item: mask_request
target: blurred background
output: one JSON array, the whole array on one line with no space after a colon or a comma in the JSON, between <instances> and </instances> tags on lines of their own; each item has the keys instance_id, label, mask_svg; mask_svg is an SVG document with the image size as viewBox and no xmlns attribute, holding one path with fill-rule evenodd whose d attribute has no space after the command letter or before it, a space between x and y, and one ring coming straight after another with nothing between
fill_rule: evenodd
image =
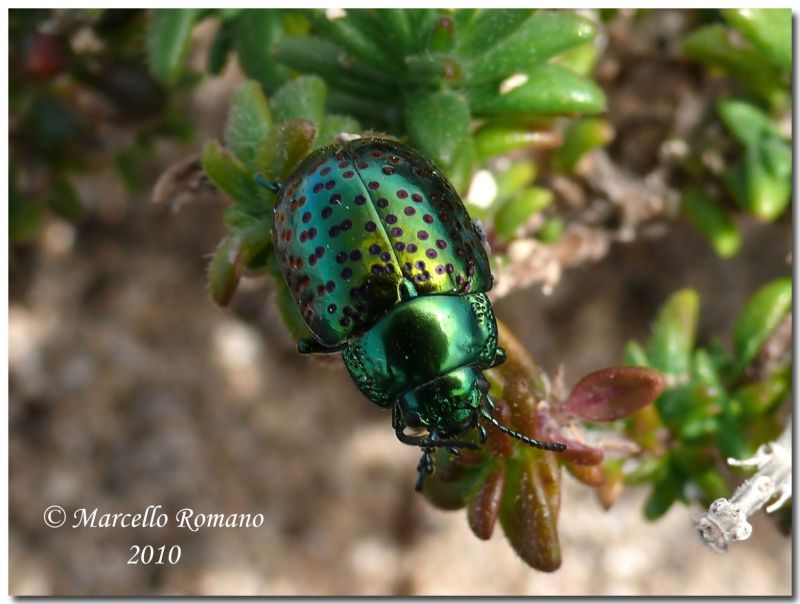
<instances>
[{"instance_id":1,"label":"blurred background","mask_svg":"<svg viewBox=\"0 0 800 604\"><path fill-rule=\"evenodd\" d=\"M278 311L274 279L244 276L229 309L215 306L206 286L207 261L225 232L223 214L228 202L195 167L205 141L222 136L234 91L249 75L234 55L212 70L209 56L226 21L212 14L194 19L180 73L167 83L147 61L148 10L11 11L10 58L10 589L15 595L590 595L789 595L791 591L791 539L763 512L753 517L753 536L721 557L700 545L690 520L703 506L677 504L653 523L643 517L646 488L628 487L610 511L604 511L590 491L565 474L559 525L563 564L554 574L535 571L520 561L499 533L485 543L471 535L462 512L439 512L413 490L418 452L395 441L388 414L362 398L337 360L301 357ZM563 265L545 294L539 277L496 301L496 311L551 376L563 368L567 385L596 369L620 364L626 341L646 339L661 304L680 287L696 288L702 301L697 339L729 341L734 318L759 286L790 272L791 209L766 222L747 212L730 213L741 242L727 256L665 196L657 213ZM616 11L599 19L602 43L590 71L608 99L604 117L614 134L603 150L629 182L643 183L669 161L663 143L707 122L708 105L738 83L686 56L680 44L695 29L721 20L711 11ZM50 505L136 513L155 503L172 515L185 506L203 513L263 513L266 522L259 529L119 529L47 529L41 513ZM569 226L569 216L591 216L596 190L570 197L569 183L591 179L580 174L548 180L556 192L551 215ZM176 566L126 565L132 544L181 544L183 557ZM602 211L593 226L614 231L616 214Z\"/></svg>"}]
</instances>

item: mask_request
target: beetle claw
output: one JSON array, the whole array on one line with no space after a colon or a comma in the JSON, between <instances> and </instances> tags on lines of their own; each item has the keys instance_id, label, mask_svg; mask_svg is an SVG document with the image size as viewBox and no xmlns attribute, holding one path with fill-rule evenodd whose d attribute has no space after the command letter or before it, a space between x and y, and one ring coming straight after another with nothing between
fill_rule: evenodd
<instances>
[{"instance_id":1,"label":"beetle claw","mask_svg":"<svg viewBox=\"0 0 800 604\"><path fill-rule=\"evenodd\" d=\"M428 446L423 448L423 453L417 466L418 476L415 488L416 492L421 492L423 489L424 479L426 475L433 474L433 460L432 455L433 447Z\"/></svg>"}]
</instances>

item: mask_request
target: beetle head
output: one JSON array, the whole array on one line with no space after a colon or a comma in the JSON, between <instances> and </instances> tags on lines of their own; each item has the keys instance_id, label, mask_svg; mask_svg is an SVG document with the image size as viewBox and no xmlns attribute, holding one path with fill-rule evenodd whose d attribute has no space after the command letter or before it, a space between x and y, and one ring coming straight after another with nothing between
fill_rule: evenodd
<instances>
[{"instance_id":1,"label":"beetle head","mask_svg":"<svg viewBox=\"0 0 800 604\"><path fill-rule=\"evenodd\" d=\"M486 383L481 372L473 367L462 367L449 372L410 390L401 395L397 404L405 425L414 430L427 430L429 434L435 433L440 439L447 439L467 431L477 425L478 413L485 391L482 385Z\"/></svg>"}]
</instances>

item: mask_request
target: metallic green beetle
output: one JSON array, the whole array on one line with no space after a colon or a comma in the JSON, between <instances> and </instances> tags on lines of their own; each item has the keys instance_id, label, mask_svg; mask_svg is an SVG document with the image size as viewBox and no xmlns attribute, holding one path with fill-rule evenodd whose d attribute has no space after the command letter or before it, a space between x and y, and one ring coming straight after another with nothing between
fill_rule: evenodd
<instances>
[{"instance_id":1,"label":"metallic green beetle","mask_svg":"<svg viewBox=\"0 0 800 604\"><path fill-rule=\"evenodd\" d=\"M433 472L431 453L438 447L478 448L488 436L483 420L535 447L560 451L565 445L537 441L498 423L491 414L493 406L482 371L505 361L505 351L498 346L497 326L487 292L493 280L483 239L451 184L429 161L412 149L393 140L366 138L319 149L303 160L284 184L275 184L279 197L274 216L273 236L279 265L299 310L314 337L299 343L301 353L342 353L345 366L360 391L376 405L392 408L393 426L399 441L422 448L417 489L421 491L424 475ZM479 434L478 443L460 436L474 429Z\"/></svg>"}]
</instances>

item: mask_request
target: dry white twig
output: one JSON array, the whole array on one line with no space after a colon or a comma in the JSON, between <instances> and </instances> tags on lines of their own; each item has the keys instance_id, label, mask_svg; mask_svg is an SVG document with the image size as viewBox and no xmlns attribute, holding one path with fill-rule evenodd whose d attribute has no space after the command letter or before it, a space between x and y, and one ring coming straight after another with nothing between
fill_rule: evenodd
<instances>
[{"instance_id":1,"label":"dry white twig","mask_svg":"<svg viewBox=\"0 0 800 604\"><path fill-rule=\"evenodd\" d=\"M770 513L780 508L792 496L791 419L780 436L775 442L767 443L761 446L753 457L743 460L728 459L728 464L740 467L756 467L758 472L738 487L730 500L723 498L714 501L707 512L695 518L695 526L703 543L717 553L724 553L732 540L746 540L752 532L752 527L746 519L776 497L778 499L766 508L766 512Z\"/></svg>"}]
</instances>

